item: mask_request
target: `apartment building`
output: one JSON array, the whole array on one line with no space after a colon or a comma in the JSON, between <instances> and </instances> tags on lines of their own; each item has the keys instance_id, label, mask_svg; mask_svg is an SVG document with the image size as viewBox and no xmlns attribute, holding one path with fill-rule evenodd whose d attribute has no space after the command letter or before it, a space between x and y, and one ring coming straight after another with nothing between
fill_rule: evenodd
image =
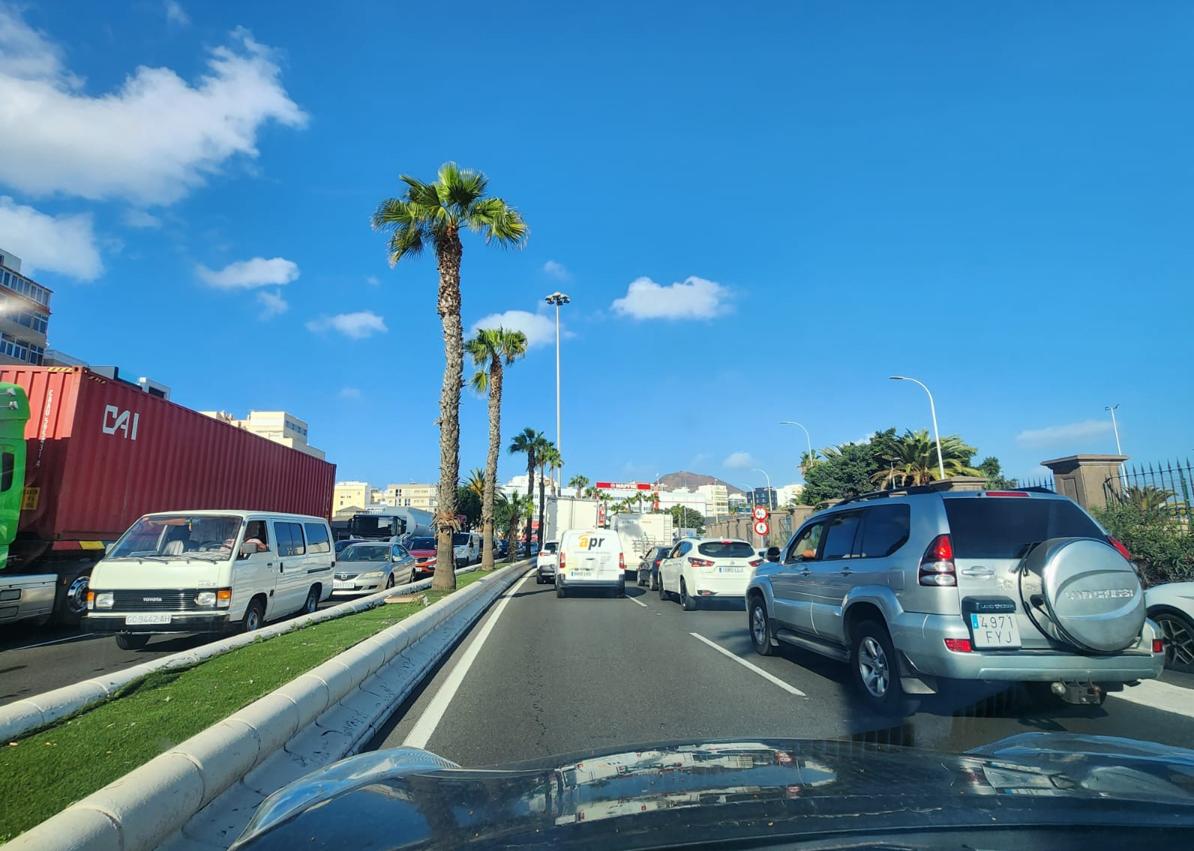
<instances>
[{"instance_id":1,"label":"apartment building","mask_svg":"<svg viewBox=\"0 0 1194 851\"><path fill-rule=\"evenodd\" d=\"M52 291L21 273L21 259L0 247L0 363L40 365L44 363Z\"/></svg>"},{"instance_id":2,"label":"apartment building","mask_svg":"<svg viewBox=\"0 0 1194 851\"><path fill-rule=\"evenodd\" d=\"M415 483L392 483L386 486L384 493L384 502L395 507L404 507L415 508L432 511L438 507L438 485L433 483Z\"/></svg>"},{"instance_id":3,"label":"apartment building","mask_svg":"<svg viewBox=\"0 0 1194 851\"><path fill-rule=\"evenodd\" d=\"M335 483L334 487L332 511L336 514L347 509L364 509L369 505L370 487L367 482L355 481L344 481Z\"/></svg>"},{"instance_id":4,"label":"apartment building","mask_svg":"<svg viewBox=\"0 0 1194 851\"><path fill-rule=\"evenodd\" d=\"M225 411L203 411L202 413L253 433L280 444L320 459L325 459L325 452L308 444L308 424L303 420L285 411L250 411L246 418L240 419Z\"/></svg>"},{"instance_id":5,"label":"apartment building","mask_svg":"<svg viewBox=\"0 0 1194 851\"><path fill-rule=\"evenodd\" d=\"M707 516L714 517L723 517L729 515L729 496L727 486L720 484L698 485L696 492L704 496L707 506Z\"/></svg>"}]
</instances>

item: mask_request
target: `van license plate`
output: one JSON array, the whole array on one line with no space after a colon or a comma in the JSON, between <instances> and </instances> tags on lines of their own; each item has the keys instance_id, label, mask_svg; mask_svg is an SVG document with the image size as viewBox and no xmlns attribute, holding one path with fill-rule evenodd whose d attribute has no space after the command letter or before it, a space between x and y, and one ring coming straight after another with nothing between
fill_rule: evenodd
<instances>
[{"instance_id":1,"label":"van license plate","mask_svg":"<svg viewBox=\"0 0 1194 851\"><path fill-rule=\"evenodd\" d=\"M130 614L125 617L126 625L167 625L171 623L171 614Z\"/></svg>"},{"instance_id":2,"label":"van license plate","mask_svg":"<svg viewBox=\"0 0 1194 851\"><path fill-rule=\"evenodd\" d=\"M973 643L976 649L1014 649L1021 647L1021 640L1014 614L987 614L971 613L969 617Z\"/></svg>"}]
</instances>

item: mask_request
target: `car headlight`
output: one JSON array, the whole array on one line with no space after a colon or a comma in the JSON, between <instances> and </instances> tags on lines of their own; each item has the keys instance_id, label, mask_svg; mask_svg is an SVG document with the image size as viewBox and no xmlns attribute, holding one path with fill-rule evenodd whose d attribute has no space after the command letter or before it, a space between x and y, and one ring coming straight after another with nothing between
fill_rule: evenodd
<instances>
[{"instance_id":1,"label":"car headlight","mask_svg":"<svg viewBox=\"0 0 1194 851\"><path fill-rule=\"evenodd\" d=\"M216 599L216 591L200 591L195 597L195 605L203 607L211 607L215 605Z\"/></svg>"},{"instance_id":2,"label":"car headlight","mask_svg":"<svg viewBox=\"0 0 1194 851\"><path fill-rule=\"evenodd\" d=\"M365 581L380 579L383 575L383 571L373 571L358 575L358 580Z\"/></svg>"},{"instance_id":3,"label":"car headlight","mask_svg":"<svg viewBox=\"0 0 1194 851\"><path fill-rule=\"evenodd\" d=\"M114 605L114 594L111 592L99 592L95 594L94 601L96 608L111 609Z\"/></svg>"}]
</instances>

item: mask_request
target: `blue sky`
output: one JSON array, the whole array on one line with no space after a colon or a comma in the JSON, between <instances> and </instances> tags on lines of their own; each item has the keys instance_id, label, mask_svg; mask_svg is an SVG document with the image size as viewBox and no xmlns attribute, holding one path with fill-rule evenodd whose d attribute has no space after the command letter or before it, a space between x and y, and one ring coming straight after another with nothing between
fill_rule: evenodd
<instances>
[{"instance_id":1,"label":"blue sky","mask_svg":"<svg viewBox=\"0 0 1194 851\"><path fill-rule=\"evenodd\" d=\"M1046 457L1115 448L1103 406L1119 402L1125 452L1142 461L1193 453L1191 169L1194 7L1183 3L768 3L484 4L346 3L318 14L287 3L134 2L126 5L0 1L0 245L22 256L54 294L51 346L172 385L176 400L193 408L286 409L304 418L344 479L429 480L437 475L436 411L442 359L431 257L390 269L368 216L404 172L428 178L445 159L482 170L532 226L526 249L511 252L467 242L463 270L465 325L512 310L538 343L508 374L505 433L530 425L554 434L553 360L542 296L560 287L574 298L565 311L563 447L569 474L642 479L683 467L753 486L761 465L777 483L791 481L804 437L778 420L802 420L818 447L862 437L878 427L928 427L927 401L917 387L885 380L892 372L916 376L934 388L943 432L959 434L1021 476ZM462 469L484 463L485 403L466 391L462 405ZM502 477L519 472L519 459L503 457Z\"/></svg>"}]
</instances>

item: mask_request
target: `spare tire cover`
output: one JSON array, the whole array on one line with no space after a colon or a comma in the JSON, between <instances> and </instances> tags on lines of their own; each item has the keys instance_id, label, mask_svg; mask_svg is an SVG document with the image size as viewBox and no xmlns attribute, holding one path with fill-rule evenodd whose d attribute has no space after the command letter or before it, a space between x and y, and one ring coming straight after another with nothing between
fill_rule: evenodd
<instances>
[{"instance_id":1,"label":"spare tire cover","mask_svg":"<svg viewBox=\"0 0 1194 851\"><path fill-rule=\"evenodd\" d=\"M1031 594L1040 593L1045 608L1033 607L1033 612L1045 632L1055 639L1068 642L1084 650L1103 653L1118 652L1134 644L1139 638L1146 614L1144 594L1134 567L1112 547L1103 541L1087 538L1058 538L1046 541L1034 548L1024 559L1021 566L1021 579L1026 605L1030 605Z\"/></svg>"}]
</instances>

